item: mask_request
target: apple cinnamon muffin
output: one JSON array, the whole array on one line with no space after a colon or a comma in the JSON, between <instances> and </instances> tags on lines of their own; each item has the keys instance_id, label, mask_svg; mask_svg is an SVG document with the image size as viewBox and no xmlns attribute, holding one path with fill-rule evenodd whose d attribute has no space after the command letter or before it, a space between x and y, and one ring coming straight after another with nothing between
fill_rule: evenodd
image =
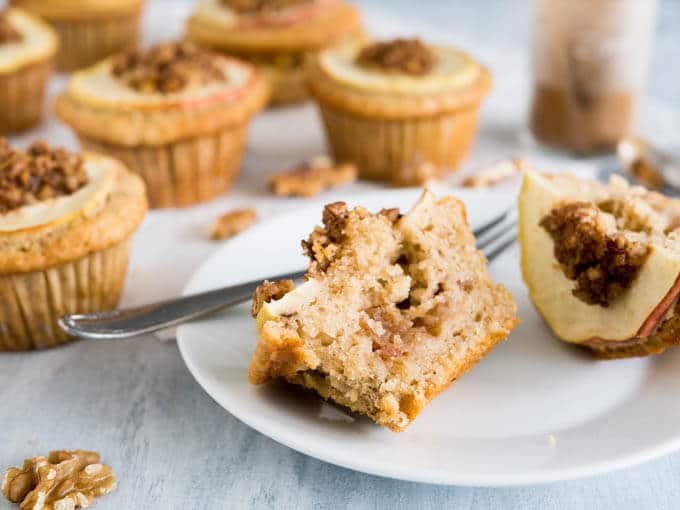
<instances>
[{"instance_id":1,"label":"apple cinnamon muffin","mask_svg":"<svg viewBox=\"0 0 680 510\"><path fill-rule=\"evenodd\" d=\"M61 71L70 71L91 65L111 55L136 46L138 40L144 0L11 0L12 5L18 6L46 20L58 32L61 45L56 60L57 69Z\"/></svg>"},{"instance_id":2,"label":"apple cinnamon muffin","mask_svg":"<svg viewBox=\"0 0 680 510\"><path fill-rule=\"evenodd\" d=\"M260 340L250 364L250 383L259 384L278 378L315 390L319 395L367 416L394 431L404 430L428 402L474 365L511 331L517 322L514 300L506 289L489 278L483 254L476 249L463 204L452 196L438 199L427 191L409 213L402 216L397 209L388 209L374 215L360 207L350 210L341 202L327 205L323 213L323 226L317 227L303 246L310 260L306 281L296 288L291 281L264 283L256 292L253 308Z\"/></svg>"},{"instance_id":3,"label":"apple cinnamon muffin","mask_svg":"<svg viewBox=\"0 0 680 510\"><path fill-rule=\"evenodd\" d=\"M533 302L557 337L567 342L587 347L598 358L617 358L657 354L680 342L680 309L678 303L680 291L680 201L637 187L631 187L621 178L613 177L608 184L579 179L571 174L545 175L530 170L526 175L519 202L523 276Z\"/></svg>"},{"instance_id":4,"label":"apple cinnamon muffin","mask_svg":"<svg viewBox=\"0 0 680 510\"><path fill-rule=\"evenodd\" d=\"M251 117L262 108L268 98L268 86L251 65L200 49L188 42L162 43L146 50L123 53L73 75L65 92L56 101L56 111L59 117L74 129L84 148L113 156L122 161L145 180L151 207L185 206L209 200L227 190L236 178L244 148L247 128Z\"/></svg>"},{"instance_id":5,"label":"apple cinnamon muffin","mask_svg":"<svg viewBox=\"0 0 680 510\"><path fill-rule=\"evenodd\" d=\"M187 37L202 46L242 58L254 64L270 82L272 87L271 104L282 104L301 101L307 98L306 68L310 60L320 49L359 37L361 33L359 13L356 9L340 0L200 0L187 25Z\"/></svg>"},{"instance_id":6,"label":"apple cinnamon muffin","mask_svg":"<svg viewBox=\"0 0 680 510\"><path fill-rule=\"evenodd\" d=\"M147 208L143 182L118 161L91 153L77 154L61 149L54 149L42 142L36 142L24 151L10 148L4 139L0 139L0 350L24 350L54 346L69 340L57 324L58 318L66 314L101 311L116 307L124 284L131 238L143 218Z\"/></svg>"},{"instance_id":7,"label":"apple cinnamon muffin","mask_svg":"<svg viewBox=\"0 0 680 510\"><path fill-rule=\"evenodd\" d=\"M4 134L22 132L36 125L42 117L47 83L52 70L53 59L58 47L57 35L49 26L37 18L18 8L0 8L0 134Z\"/></svg>"},{"instance_id":8,"label":"apple cinnamon muffin","mask_svg":"<svg viewBox=\"0 0 680 510\"><path fill-rule=\"evenodd\" d=\"M310 67L309 85L311 93L318 103L330 148L336 160L355 162L362 178L389 182L399 185L421 184L429 179L441 177L456 168L468 152L476 134L480 102L491 86L490 74L470 56L457 49L427 44L417 39L399 39L348 44L322 51Z\"/></svg>"}]
</instances>

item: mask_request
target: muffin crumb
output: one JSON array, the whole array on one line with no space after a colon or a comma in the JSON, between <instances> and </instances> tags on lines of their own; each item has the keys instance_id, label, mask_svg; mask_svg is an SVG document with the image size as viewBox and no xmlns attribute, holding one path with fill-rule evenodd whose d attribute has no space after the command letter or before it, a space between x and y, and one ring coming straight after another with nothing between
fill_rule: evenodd
<instances>
[{"instance_id":1,"label":"muffin crumb","mask_svg":"<svg viewBox=\"0 0 680 510\"><path fill-rule=\"evenodd\" d=\"M0 11L0 44L4 44L15 43L20 42L23 38L21 33L17 30L12 25L9 20L8 11L9 10L5 9Z\"/></svg>"},{"instance_id":2,"label":"muffin crumb","mask_svg":"<svg viewBox=\"0 0 680 510\"><path fill-rule=\"evenodd\" d=\"M378 68L384 71L398 72L415 76L424 76L431 72L437 63L437 55L419 39L408 39L399 38L388 41L377 42L364 47L357 56L357 62L360 66Z\"/></svg>"},{"instance_id":3,"label":"muffin crumb","mask_svg":"<svg viewBox=\"0 0 680 510\"><path fill-rule=\"evenodd\" d=\"M266 280L256 288L251 309L251 313L253 317L256 317L264 304L265 303L280 299L289 292L295 288L293 280L288 279L275 282L273 282Z\"/></svg>"},{"instance_id":4,"label":"muffin crumb","mask_svg":"<svg viewBox=\"0 0 680 510\"><path fill-rule=\"evenodd\" d=\"M309 198L317 195L326 189L354 182L357 178L358 173L356 165L350 163L336 164L329 158L322 156L303 163L291 169L273 175L270 181L273 192L280 196L297 196Z\"/></svg>"},{"instance_id":5,"label":"muffin crumb","mask_svg":"<svg viewBox=\"0 0 680 510\"><path fill-rule=\"evenodd\" d=\"M248 228L255 222L257 215L255 209L250 208L246 209L236 209L228 212L222 215L215 221L211 233L212 240L224 240L235 236Z\"/></svg>"},{"instance_id":6,"label":"muffin crumb","mask_svg":"<svg viewBox=\"0 0 680 510\"><path fill-rule=\"evenodd\" d=\"M133 50L119 55L114 58L112 66L112 74L128 86L142 93L160 93L165 94L182 92L187 89L201 87L212 83L224 81L226 77L217 56L190 43L184 42L160 44L145 51L139 50Z\"/></svg>"}]
</instances>

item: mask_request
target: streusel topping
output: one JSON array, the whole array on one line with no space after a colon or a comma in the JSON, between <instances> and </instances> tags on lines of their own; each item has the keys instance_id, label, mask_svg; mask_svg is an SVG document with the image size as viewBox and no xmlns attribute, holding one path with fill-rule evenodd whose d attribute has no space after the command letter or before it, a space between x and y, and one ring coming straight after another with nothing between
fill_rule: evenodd
<instances>
[{"instance_id":1,"label":"streusel topping","mask_svg":"<svg viewBox=\"0 0 680 510\"><path fill-rule=\"evenodd\" d=\"M554 243L554 254L566 277L577 282L573 295L586 303L606 307L626 291L637 275L649 252L647 245L624 235L623 231L607 229L602 219L603 211L595 204L588 202L574 202L555 208L541 220L540 225L550 234Z\"/></svg>"},{"instance_id":2,"label":"streusel topping","mask_svg":"<svg viewBox=\"0 0 680 510\"><path fill-rule=\"evenodd\" d=\"M427 75L435 66L437 62L437 55L419 39L406 39L398 38L389 41L373 43L363 48L359 53L356 60L357 64L369 68L378 68L384 71L397 72L417 76Z\"/></svg>"},{"instance_id":3,"label":"streusel topping","mask_svg":"<svg viewBox=\"0 0 680 510\"><path fill-rule=\"evenodd\" d=\"M251 14L267 12L276 12L284 9L301 5L313 3L316 0L220 0L223 5L240 14Z\"/></svg>"},{"instance_id":4,"label":"streusel topping","mask_svg":"<svg viewBox=\"0 0 680 510\"><path fill-rule=\"evenodd\" d=\"M88 177L84 167L82 158L78 155L62 149L52 149L44 142L35 142L25 151L11 149L4 138L0 138L0 214L8 212L33 203L57 197L69 195L77 191L88 183Z\"/></svg>"},{"instance_id":5,"label":"streusel topping","mask_svg":"<svg viewBox=\"0 0 680 510\"><path fill-rule=\"evenodd\" d=\"M8 9L3 9L5 10L0 10L0 44L14 43L22 41L22 36L20 32L15 29L12 25L9 20L8 13Z\"/></svg>"},{"instance_id":6,"label":"streusel topping","mask_svg":"<svg viewBox=\"0 0 680 510\"><path fill-rule=\"evenodd\" d=\"M112 69L113 75L130 87L142 93L177 93L187 89L199 87L226 80L223 69L219 66L219 57L213 53L200 49L191 43L179 42L160 44L145 51L133 50L115 57Z\"/></svg>"}]
</instances>

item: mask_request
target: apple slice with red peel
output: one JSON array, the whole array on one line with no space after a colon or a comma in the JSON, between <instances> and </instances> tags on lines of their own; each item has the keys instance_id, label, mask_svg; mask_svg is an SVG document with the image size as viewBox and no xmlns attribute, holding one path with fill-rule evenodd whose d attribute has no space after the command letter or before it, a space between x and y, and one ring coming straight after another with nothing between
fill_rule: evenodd
<instances>
[{"instance_id":1,"label":"apple slice with red peel","mask_svg":"<svg viewBox=\"0 0 680 510\"><path fill-rule=\"evenodd\" d=\"M519 199L519 233L522 273L532 301L555 334L564 341L588 346L596 350L605 347L610 350L620 347L624 353L637 343L646 342L673 313L680 290L680 242L675 233L670 233L680 211L680 201L669 199L636 187L629 187L620 179L615 179L607 185L577 178L570 174L548 175L527 171ZM541 223L544 218L559 207L576 202L590 202L617 233L633 238L649 247L646 258L622 293L606 305L588 303L573 294L578 282L567 277L564 268L556 258L555 247L556 241ZM616 201L635 218L636 226L630 227L628 217L619 216L621 212L613 213L601 204Z\"/></svg>"}]
</instances>

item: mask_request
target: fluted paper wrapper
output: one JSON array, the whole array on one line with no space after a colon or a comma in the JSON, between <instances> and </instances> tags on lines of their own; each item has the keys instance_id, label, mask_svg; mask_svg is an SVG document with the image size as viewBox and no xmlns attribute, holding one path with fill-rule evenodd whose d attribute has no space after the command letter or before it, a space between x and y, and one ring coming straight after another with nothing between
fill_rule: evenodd
<instances>
[{"instance_id":1,"label":"fluted paper wrapper","mask_svg":"<svg viewBox=\"0 0 680 510\"><path fill-rule=\"evenodd\" d=\"M52 70L52 61L50 59L29 65L9 74L0 74L0 134L18 133L29 129L38 124L43 115L46 85Z\"/></svg>"}]
</instances>

